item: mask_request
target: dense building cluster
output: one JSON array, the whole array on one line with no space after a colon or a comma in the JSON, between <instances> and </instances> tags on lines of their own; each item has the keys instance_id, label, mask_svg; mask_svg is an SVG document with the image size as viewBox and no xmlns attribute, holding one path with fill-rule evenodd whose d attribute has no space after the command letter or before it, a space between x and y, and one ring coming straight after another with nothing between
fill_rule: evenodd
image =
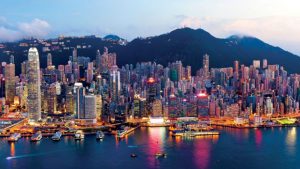
<instances>
[{"instance_id":1,"label":"dense building cluster","mask_svg":"<svg viewBox=\"0 0 300 169\"><path fill-rule=\"evenodd\" d=\"M140 119L144 117L162 117L173 119L180 117L197 117L201 118L214 117L239 117L247 119L251 115L261 116L278 114L279 115L298 112L300 96L299 75L295 74L288 74L283 67L268 64L267 60L254 60L252 65L248 66L241 64L237 61L233 62L233 67L219 68L209 68L209 55L203 55L203 67L193 76L191 66L184 66L180 60L165 66L152 62L144 62L118 67L116 63L116 53L109 53L108 49L104 48L103 52L97 51L95 59L90 61L90 57L79 56L75 47L66 65L53 65L51 52L47 56L47 68L40 68L39 55L37 48L30 48L28 52L28 60L21 64L21 74L16 77L15 72L14 56L11 56L10 63L2 62L1 69L0 94L2 98L2 113L13 111L25 112L29 119L34 122L47 119L47 117L72 118L76 119L82 123L95 123L97 119L105 121L125 121L129 118L134 119Z\"/></svg>"}]
</instances>

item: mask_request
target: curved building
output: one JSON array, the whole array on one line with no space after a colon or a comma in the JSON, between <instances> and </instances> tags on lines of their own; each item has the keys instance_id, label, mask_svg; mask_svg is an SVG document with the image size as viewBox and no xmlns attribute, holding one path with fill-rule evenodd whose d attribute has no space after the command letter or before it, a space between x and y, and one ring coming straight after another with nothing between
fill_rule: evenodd
<instances>
[{"instance_id":1,"label":"curved building","mask_svg":"<svg viewBox=\"0 0 300 169\"><path fill-rule=\"evenodd\" d=\"M35 48L30 48L28 53L27 72L27 81L28 91L27 104L29 119L30 121L35 122L41 119L41 90L40 85L41 87L40 70L40 66L38 50Z\"/></svg>"}]
</instances>

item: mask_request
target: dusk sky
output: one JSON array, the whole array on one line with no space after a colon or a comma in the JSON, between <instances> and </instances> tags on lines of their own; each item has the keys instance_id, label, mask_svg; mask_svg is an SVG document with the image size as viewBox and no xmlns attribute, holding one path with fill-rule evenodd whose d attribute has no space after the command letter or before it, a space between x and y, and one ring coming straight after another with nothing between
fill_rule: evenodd
<instances>
[{"instance_id":1,"label":"dusk sky","mask_svg":"<svg viewBox=\"0 0 300 169\"><path fill-rule=\"evenodd\" d=\"M259 38L273 45L281 47L296 54L300 55L300 2L296 0L253 0L249 1L243 0L142 0L54 0L1 0L0 11L0 41L14 41L25 37L32 36L44 38L55 37L59 35L89 35L93 34L101 36L109 34L115 34L129 40L139 36L144 37L158 35L185 26L195 28L202 28L211 33L212 35L223 38L235 34L254 36Z\"/></svg>"}]
</instances>

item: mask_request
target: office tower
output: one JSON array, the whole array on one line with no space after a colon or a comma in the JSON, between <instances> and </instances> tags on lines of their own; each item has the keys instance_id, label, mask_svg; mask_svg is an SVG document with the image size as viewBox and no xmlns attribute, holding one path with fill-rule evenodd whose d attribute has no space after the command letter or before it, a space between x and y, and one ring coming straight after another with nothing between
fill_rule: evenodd
<instances>
[{"instance_id":1,"label":"office tower","mask_svg":"<svg viewBox=\"0 0 300 169\"><path fill-rule=\"evenodd\" d=\"M74 86L74 111L76 115L76 118L80 119L84 119L84 103L85 89L82 84L83 83L75 83Z\"/></svg>"},{"instance_id":2,"label":"office tower","mask_svg":"<svg viewBox=\"0 0 300 169\"><path fill-rule=\"evenodd\" d=\"M160 99L156 99L153 101L152 108L152 114L150 114L154 117L162 117L163 113L162 115L162 103Z\"/></svg>"},{"instance_id":3,"label":"office tower","mask_svg":"<svg viewBox=\"0 0 300 169\"><path fill-rule=\"evenodd\" d=\"M119 97L121 88L120 77L120 72L116 70L113 70L110 75L110 88L112 101L117 102L118 102Z\"/></svg>"},{"instance_id":4,"label":"office tower","mask_svg":"<svg viewBox=\"0 0 300 169\"><path fill-rule=\"evenodd\" d=\"M210 115L209 114L209 107L208 96L205 92L201 91L197 96L197 112L199 117L206 116Z\"/></svg>"},{"instance_id":5,"label":"office tower","mask_svg":"<svg viewBox=\"0 0 300 169\"><path fill-rule=\"evenodd\" d=\"M27 72L27 77L28 95L27 104L29 119L31 121L37 121L41 119L41 89L40 66L38 50L35 48L30 48L28 53Z\"/></svg>"},{"instance_id":6,"label":"office tower","mask_svg":"<svg viewBox=\"0 0 300 169\"><path fill-rule=\"evenodd\" d=\"M187 80L191 80L191 76L192 78L191 73L191 66L187 66L186 69L185 73L185 77Z\"/></svg>"},{"instance_id":7,"label":"office tower","mask_svg":"<svg viewBox=\"0 0 300 169\"><path fill-rule=\"evenodd\" d=\"M93 70L94 66L93 68L93 62L89 62L88 65L86 72L86 81L87 83L91 83L93 81L93 77L94 73Z\"/></svg>"},{"instance_id":8,"label":"office tower","mask_svg":"<svg viewBox=\"0 0 300 169\"><path fill-rule=\"evenodd\" d=\"M157 92L156 81L153 77L149 77L151 78L148 78L147 83L147 101L148 103L152 103L155 99Z\"/></svg>"},{"instance_id":9,"label":"office tower","mask_svg":"<svg viewBox=\"0 0 300 169\"><path fill-rule=\"evenodd\" d=\"M177 72L177 79L178 81L182 80L183 71L182 62L181 61L177 61L174 63L174 67Z\"/></svg>"},{"instance_id":10,"label":"office tower","mask_svg":"<svg viewBox=\"0 0 300 169\"><path fill-rule=\"evenodd\" d=\"M49 87L48 85L47 92L47 97L46 95L47 100L48 112L50 114L54 114L57 110L57 102L56 87L55 83L52 83Z\"/></svg>"},{"instance_id":11,"label":"office tower","mask_svg":"<svg viewBox=\"0 0 300 169\"><path fill-rule=\"evenodd\" d=\"M102 72L100 72L101 66L101 55L100 50L97 50L96 55L96 70L98 74Z\"/></svg>"},{"instance_id":12,"label":"office tower","mask_svg":"<svg viewBox=\"0 0 300 169\"><path fill-rule=\"evenodd\" d=\"M168 112L169 118L174 118L178 117L177 113L178 114L177 108L178 104L176 96L173 94L172 93L169 97L168 102Z\"/></svg>"},{"instance_id":13,"label":"office tower","mask_svg":"<svg viewBox=\"0 0 300 169\"><path fill-rule=\"evenodd\" d=\"M14 64L14 55L10 55L10 63L13 64Z\"/></svg>"},{"instance_id":14,"label":"office tower","mask_svg":"<svg viewBox=\"0 0 300 169\"><path fill-rule=\"evenodd\" d=\"M13 104L14 100L16 84L15 79L15 64L10 63L5 66L5 92L6 102L9 104Z\"/></svg>"},{"instance_id":15,"label":"office tower","mask_svg":"<svg viewBox=\"0 0 300 169\"><path fill-rule=\"evenodd\" d=\"M253 67L259 69L260 67L260 60L253 60Z\"/></svg>"},{"instance_id":16,"label":"office tower","mask_svg":"<svg viewBox=\"0 0 300 169\"><path fill-rule=\"evenodd\" d=\"M47 58L47 67L51 67L52 65L52 57L51 53L48 53Z\"/></svg>"},{"instance_id":17,"label":"office tower","mask_svg":"<svg viewBox=\"0 0 300 169\"><path fill-rule=\"evenodd\" d=\"M133 115L136 119L137 118L141 117L140 104L140 95L136 94L134 95L133 108Z\"/></svg>"},{"instance_id":18,"label":"office tower","mask_svg":"<svg viewBox=\"0 0 300 169\"><path fill-rule=\"evenodd\" d=\"M75 82L78 82L80 79L80 68L78 64L76 63L78 62L74 63L73 67L72 65L73 70L73 74Z\"/></svg>"},{"instance_id":19,"label":"office tower","mask_svg":"<svg viewBox=\"0 0 300 169\"><path fill-rule=\"evenodd\" d=\"M84 119L96 119L96 96L94 95L85 95L84 98Z\"/></svg>"},{"instance_id":20,"label":"office tower","mask_svg":"<svg viewBox=\"0 0 300 169\"><path fill-rule=\"evenodd\" d=\"M205 78L209 77L209 55L205 54L203 57L203 73Z\"/></svg>"},{"instance_id":21,"label":"office tower","mask_svg":"<svg viewBox=\"0 0 300 169\"><path fill-rule=\"evenodd\" d=\"M269 66L268 65L267 59L263 59L263 69L265 69Z\"/></svg>"},{"instance_id":22,"label":"office tower","mask_svg":"<svg viewBox=\"0 0 300 169\"><path fill-rule=\"evenodd\" d=\"M65 76L64 65L58 65L58 77L57 75L58 80L64 83L65 83Z\"/></svg>"},{"instance_id":23,"label":"office tower","mask_svg":"<svg viewBox=\"0 0 300 169\"><path fill-rule=\"evenodd\" d=\"M72 60L73 64L78 62L77 48L74 48L72 54Z\"/></svg>"},{"instance_id":24,"label":"office tower","mask_svg":"<svg viewBox=\"0 0 300 169\"><path fill-rule=\"evenodd\" d=\"M66 112L69 113L73 114L74 112L74 100L73 91L73 87L71 86L66 86L66 103L65 101Z\"/></svg>"},{"instance_id":25,"label":"office tower","mask_svg":"<svg viewBox=\"0 0 300 169\"><path fill-rule=\"evenodd\" d=\"M99 93L97 96L96 94L96 118L101 118L102 112L102 97Z\"/></svg>"},{"instance_id":26,"label":"office tower","mask_svg":"<svg viewBox=\"0 0 300 169\"><path fill-rule=\"evenodd\" d=\"M100 58L100 70L101 74L103 72L107 72L112 66L116 65L116 54L114 53L110 53L108 52L108 48L106 47L104 47L104 52Z\"/></svg>"},{"instance_id":27,"label":"office tower","mask_svg":"<svg viewBox=\"0 0 300 169\"><path fill-rule=\"evenodd\" d=\"M238 75L239 71L239 61L234 61L234 73Z\"/></svg>"},{"instance_id":28,"label":"office tower","mask_svg":"<svg viewBox=\"0 0 300 169\"><path fill-rule=\"evenodd\" d=\"M267 115L272 115L273 113L273 105L272 101L270 97L267 97L266 100L265 107L265 111ZM283 113L284 112L284 108L280 111Z\"/></svg>"}]
</instances>

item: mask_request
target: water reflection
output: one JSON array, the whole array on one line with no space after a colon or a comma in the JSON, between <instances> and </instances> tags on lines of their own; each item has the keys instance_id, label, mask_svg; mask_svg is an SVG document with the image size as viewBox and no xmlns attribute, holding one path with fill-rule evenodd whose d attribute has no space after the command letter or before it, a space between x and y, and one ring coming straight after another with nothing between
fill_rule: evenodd
<instances>
[{"instance_id":1,"label":"water reflection","mask_svg":"<svg viewBox=\"0 0 300 169\"><path fill-rule=\"evenodd\" d=\"M198 139L200 140L195 140L194 155L195 165L196 163L197 168L206 169L210 168L209 167L210 158L211 148L211 144L209 140L207 139Z\"/></svg>"},{"instance_id":2,"label":"water reflection","mask_svg":"<svg viewBox=\"0 0 300 169\"><path fill-rule=\"evenodd\" d=\"M164 152L164 147L166 135L166 128L148 128L148 148L147 152L146 152L148 156L147 158L149 166L149 168L156 168L156 166L159 166L159 160L155 158L155 154L160 152Z\"/></svg>"},{"instance_id":3,"label":"water reflection","mask_svg":"<svg viewBox=\"0 0 300 169\"><path fill-rule=\"evenodd\" d=\"M261 147L260 146L262 142L262 131L260 129L256 129L255 132L255 143L257 147Z\"/></svg>"},{"instance_id":4,"label":"water reflection","mask_svg":"<svg viewBox=\"0 0 300 169\"><path fill-rule=\"evenodd\" d=\"M11 157L15 156L15 144L16 143L12 142L10 144L10 156L13 156Z\"/></svg>"},{"instance_id":5,"label":"water reflection","mask_svg":"<svg viewBox=\"0 0 300 169\"><path fill-rule=\"evenodd\" d=\"M294 154L296 149L296 148L297 132L296 127L291 128L289 129L285 140L288 147L287 148L287 149L290 154Z\"/></svg>"}]
</instances>

